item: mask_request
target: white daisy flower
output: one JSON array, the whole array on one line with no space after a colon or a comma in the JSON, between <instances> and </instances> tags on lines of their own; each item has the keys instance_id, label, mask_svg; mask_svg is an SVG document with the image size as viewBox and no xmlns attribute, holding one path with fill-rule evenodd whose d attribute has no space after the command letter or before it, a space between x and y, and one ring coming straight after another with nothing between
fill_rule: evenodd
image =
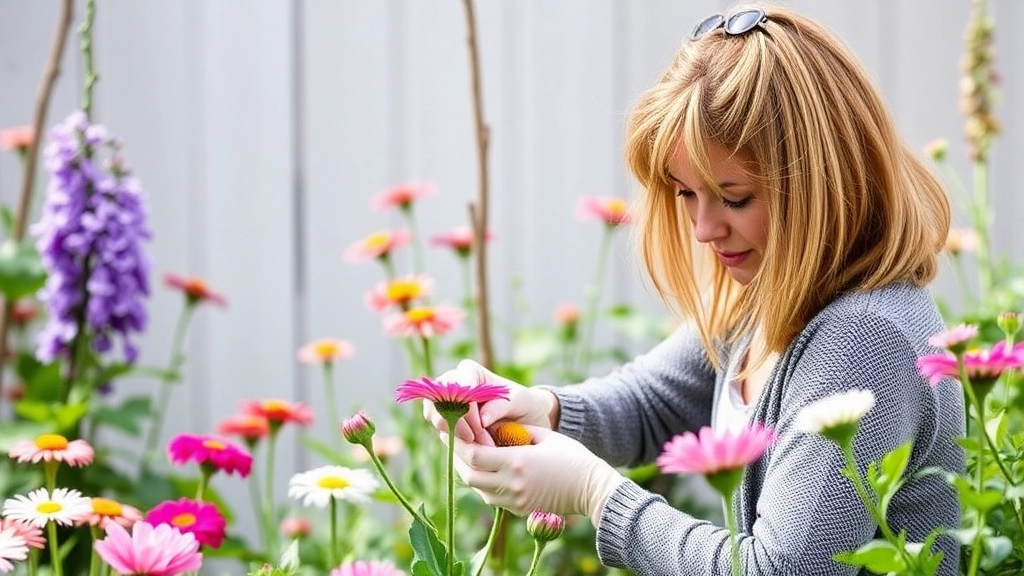
<instances>
[{"instance_id":1,"label":"white daisy flower","mask_svg":"<svg viewBox=\"0 0 1024 576\"><path fill-rule=\"evenodd\" d=\"M80 492L74 489L60 488L55 489L51 495L46 488L40 488L29 493L27 497L19 494L6 500L3 505L2 516L30 524L42 528L51 520L63 525L71 525L87 517L92 511L91 499L82 496Z\"/></svg>"},{"instance_id":2,"label":"white daisy flower","mask_svg":"<svg viewBox=\"0 0 1024 576\"><path fill-rule=\"evenodd\" d=\"M796 430L804 432L824 434L830 430L851 425L859 424L860 420L875 404L875 398L872 390L862 389L854 389L843 393L831 395L810 404L801 409L797 415L794 424Z\"/></svg>"},{"instance_id":3,"label":"white daisy flower","mask_svg":"<svg viewBox=\"0 0 1024 576\"><path fill-rule=\"evenodd\" d=\"M371 472L363 469L354 469L338 466L325 466L296 474L290 479L288 495L300 501L305 506L327 507L332 497L337 500L347 500L355 502L368 502L370 494L379 487L379 483Z\"/></svg>"},{"instance_id":4,"label":"white daisy flower","mask_svg":"<svg viewBox=\"0 0 1024 576\"><path fill-rule=\"evenodd\" d=\"M0 573L6 573L12 571L14 566L11 560L22 561L27 558L29 550L26 542L24 538L18 534L14 528L10 527L0 531Z\"/></svg>"}]
</instances>

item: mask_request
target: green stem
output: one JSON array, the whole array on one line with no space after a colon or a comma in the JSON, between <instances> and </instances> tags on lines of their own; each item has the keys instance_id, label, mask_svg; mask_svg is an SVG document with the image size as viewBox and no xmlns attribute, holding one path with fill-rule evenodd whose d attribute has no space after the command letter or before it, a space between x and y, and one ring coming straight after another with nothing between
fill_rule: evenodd
<instances>
[{"instance_id":1,"label":"green stem","mask_svg":"<svg viewBox=\"0 0 1024 576\"><path fill-rule=\"evenodd\" d=\"M959 254L951 254L955 276L968 309L973 308L974 299L963 265L963 260Z\"/></svg>"},{"instance_id":2,"label":"green stem","mask_svg":"<svg viewBox=\"0 0 1024 576\"><path fill-rule=\"evenodd\" d=\"M51 558L51 567L55 576L63 576L63 572L62 563L60 557L57 536L57 529L55 521L51 520L47 523L48 537L48 541Z\"/></svg>"},{"instance_id":3,"label":"green stem","mask_svg":"<svg viewBox=\"0 0 1024 576\"><path fill-rule=\"evenodd\" d=\"M341 422L339 418L335 390L333 374L333 362L324 362L323 367L325 400L327 404L327 409L329 421L332 430L331 436L334 440L335 449L340 451L341 443L340 426Z\"/></svg>"},{"instance_id":4,"label":"green stem","mask_svg":"<svg viewBox=\"0 0 1024 576\"><path fill-rule=\"evenodd\" d=\"M535 540L535 545L530 567L527 576L533 576L538 566L542 551L546 544L546 542L542 542L538 540Z\"/></svg>"},{"instance_id":5,"label":"green stem","mask_svg":"<svg viewBox=\"0 0 1024 576\"><path fill-rule=\"evenodd\" d=\"M269 547L273 536L273 527L268 526L266 516L262 511L261 500L257 470L254 466L247 481L250 499L254 514L259 524L260 533L263 540L264 547ZM248 446L251 453L255 454L255 442L248 442Z\"/></svg>"},{"instance_id":6,"label":"green stem","mask_svg":"<svg viewBox=\"0 0 1024 576\"><path fill-rule=\"evenodd\" d=\"M184 339L188 324L196 305L187 300L178 318L173 336L167 371L161 380L160 388L160 395L153 414L153 420L147 434L143 456L140 460L140 468L144 468L149 461L149 457L154 451L161 435L164 417L169 403L171 391L175 378L179 378L178 372L185 361L182 352Z\"/></svg>"},{"instance_id":7,"label":"green stem","mask_svg":"<svg viewBox=\"0 0 1024 576\"><path fill-rule=\"evenodd\" d=\"M85 84L83 97L82 108L88 118L91 116L92 101L92 92L97 79L94 64L92 46L92 31L95 19L95 0L87 0L85 11L85 19L79 28L80 36L80 47L83 57L85 72Z\"/></svg>"},{"instance_id":8,"label":"green stem","mask_svg":"<svg viewBox=\"0 0 1024 576\"><path fill-rule=\"evenodd\" d=\"M196 502L203 502L207 486L214 470L208 469L204 464L201 468L201 474L197 485Z\"/></svg>"},{"instance_id":9,"label":"green stem","mask_svg":"<svg viewBox=\"0 0 1024 576\"><path fill-rule=\"evenodd\" d=\"M455 437L453 435L449 437L447 453L447 516L446 521L447 557L447 567L446 576L454 576L454 560L455 556L454 539L455 502L454 461L454 457ZM445 418L447 422L449 430L455 430L455 426L459 418L447 414Z\"/></svg>"},{"instance_id":10,"label":"green stem","mask_svg":"<svg viewBox=\"0 0 1024 576\"><path fill-rule=\"evenodd\" d=\"M99 556L95 548L95 544L100 535L100 529L95 526L91 526L90 529L93 545L91 555L89 571L89 576L99 576L101 564Z\"/></svg>"},{"instance_id":11,"label":"green stem","mask_svg":"<svg viewBox=\"0 0 1024 576\"><path fill-rule=\"evenodd\" d=\"M423 347L423 364L425 373L432 377L434 373L431 355L430 339L424 336L421 336Z\"/></svg>"},{"instance_id":12,"label":"green stem","mask_svg":"<svg viewBox=\"0 0 1024 576\"><path fill-rule=\"evenodd\" d=\"M463 293L463 301L466 312L466 329L470 337L470 341L474 343L477 336L476 323L476 307L473 295L470 264L468 256L463 256L459 256L460 269ZM475 352L472 348L468 354L472 356Z\"/></svg>"},{"instance_id":13,"label":"green stem","mask_svg":"<svg viewBox=\"0 0 1024 576\"><path fill-rule=\"evenodd\" d=\"M412 238L413 260L413 269L414 273L421 273L425 269L422 245L417 229L415 217L413 212L412 203L401 209L406 218L410 230L410 234Z\"/></svg>"},{"instance_id":14,"label":"green stem","mask_svg":"<svg viewBox=\"0 0 1024 576\"><path fill-rule=\"evenodd\" d=\"M57 474L60 463L56 461L44 461L44 472L47 490L52 495L56 487Z\"/></svg>"},{"instance_id":15,"label":"green stem","mask_svg":"<svg viewBox=\"0 0 1024 576\"><path fill-rule=\"evenodd\" d=\"M268 438L265 468L264 492L262 512L267 530L268 541L267 546L268 553L272 558L276 556L273 539L271 531L276 523L273 496L273 484L274 464L276 448L277 425L272 423L270 433Z\"/></svg>"},{"instance_id":16,"label":"green stem","mask_svg":"<svg viewBox=\"0 0 1024 576\"><path fill-rule=\"evenodd\" d=\"M38 571L38 549L32 548L29 553L28 564L28 572L29 576L36 576Z\"/></svg>"},{"instance_id":17,"label":"green stem","mask_svg":"<svg viewBox=\"0 0 1024 576\"><path fill-rule=\"evenodd\" d=\"M597 307L606 271L612 236L615 232L615 228L611 226L606 226L605 232L602 238L598 254L598 262L593 283L586 288L586 312L582 320L583 324L583 333L579 345L577 357L577 368L576 373L585 375L588 371L596 322Z\"/></svg>"},{"instance_id":18,"label":"green stem","mask_svg":"<svg viewBox=\"0 0 1024 576\"><path fill-rule=\"evenodd\" d=\"M979 283L980 289L979 302L987 302L993 287L993 264L990 251L989 224L988 195L987 163L979 161L974 163L973 175L974 179L974 195L973 202L975 221L974 223L979 235L978 262Z\"/></svg>"},{"instance_id":19,"label":"green stem","mask_svg":"<svg viewBox=\"0 0 1024 576\"><path fill-rule=\"evenodd\" d=\"M897 541L895 536L889 527L880 509L875 501L868 493L855 460L851 443L847 442L842 448L846 463L848 473L855 490L879 528L886 540L894 545ZM903 549L902 554L907 557L906 551Z\"/></svg>"},{"instance_id":20,"label":"green stem","mask_svg":"<svg viewBox=\"0 0 1024 576\"><path fill-rule=\"evenodd\" d=\"M329 549L330 567L333 569L339 566L337 544L337 502L333 494L330 498L330 534Z\"/></svg>"},{"instance_id":21,"label":"green stem","mask_svg":"<svg viewBox=\"0 0 1024 576\"><path fill-rule=\"evenodd\" d=\"M977 455L975 480L977 493L982 493L984 482L984 459L987 436L984 423L984 398L979 398L974 392L964 364L962 354L957 354L957 361L961 384L976 412L975 432L977 436ZM968 576L976 576L980 565L983 529L986 519L986 514L978 509L975 521L976 533L971 546L971 555L968 572Z\"/></svg>"},{"instance_id":22,"label":"green stem","mask_svg":"<svg viewBox=\"0 0 1024 576\"><path fill-rule=\"evenodd\" d=\"M495 507L494 518L490 533L486 542L484 549L484 554L480 561L477 571L473 576L480 576L483 572L485 566L500 529L504 516L505 510L499 507ZM531 574L533 568L531 566Z\"/></svg>"},{"instance_id":23,"label":"green stem","mask_svg":"<svg viewBox=\"0 0 1024 576\"><path fill-rule=\"evenodd\" d=\"M371 461L384 482L410 515L428 528L432 528L432 524L419 514L405 497L398 489L393 482L380 459L377 455L371 448L367 448Z\"/></svg>"},{"instance_id":24,"label":"green stem","mask_svg":"<svg viewBox=\"0 0 1024 576\"><path fill-rule=\"evenodd\" d=\"M738 536L738 530L736 516L733 507L733 496L731 493L723 494L725 509L725 514L728 530L729 528L730 541L732 576L742 576L740 560L737 540Z\"/></svg>"}]
</instances>

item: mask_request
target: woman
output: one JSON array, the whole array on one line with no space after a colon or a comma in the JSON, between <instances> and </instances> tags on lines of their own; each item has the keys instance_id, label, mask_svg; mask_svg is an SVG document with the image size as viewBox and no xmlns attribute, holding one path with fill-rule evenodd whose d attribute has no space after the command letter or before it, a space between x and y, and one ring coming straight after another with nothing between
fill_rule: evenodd
<instances>
[{"instance_id":1,"label":"woman","mask_svg":"<svg viewBox=\"0 0 1024 576\"><path fill-rule=\"evenodd\" d=\"M496 380L511 386L510 399L486 403L460 421L455 436L458 474L488 502L522 515L533 509L588 515L597 528L597 547L602 563L644 574L729 574L728 530L672 508L665 500L623 477L613 466L650 463L673 435L709 424L721 431L760 421L779 432L778 442L747 470L736 500L741 561L746 575L851 575L858 569L833 561L833 554L858 548L876 535L877 527L841 471L843 456L829 440L792 429L799 409L826 396L854 389L871 389L877 404L863 419L853 449L861 467L908 441L914 442L905 484L889 505L888 520L894 531L906 530L910 541L921 542L932 529L959 527L957 496L940 475L911 476L929 466L962 473L965 455L955 442L965 429L962 394L950 381L931 388L916 371L915 359L931 351L927 339L944 328L928 289L949 225L949 206L943 188L902 140L869 77L853 55L825 27L784 7L744 7L700 22L659 81L641 97L629 120L626 148L627 163L645 190L638 205L640 242L646 267L662 299L684 319L682 326L656 348L606 376L561 388L523 388L466 361L438 379L466 384ZM496 449L485 429L503 419L531 425L533 445ZM940 574L956 574L958 545L945 535L935 545L945 555ZM442 431L444 423L428 405L424 414Z\"/></svg>"}]
</instances>

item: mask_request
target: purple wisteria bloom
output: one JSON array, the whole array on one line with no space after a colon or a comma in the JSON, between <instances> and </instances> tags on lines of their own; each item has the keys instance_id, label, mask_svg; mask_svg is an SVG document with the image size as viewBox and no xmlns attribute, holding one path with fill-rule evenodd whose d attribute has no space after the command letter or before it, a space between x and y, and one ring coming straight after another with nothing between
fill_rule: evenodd
<instances>
[{"instance_id":1,"label":"purple wisteria bloom","mask_svg":"<svg viewBox=\"0 0 1024 576\"><path fill-rule=\"evenodd\" d=\"M37 295L48 308L48 322L39 335L38 359L48 362L69 350L82 323L95 351L102 353L110 350L116 338L120 338L126 360L133 363L138 352L129 336L144 329L148 317L142 300L149 294L149 260L141 244L152 236L146 225L147 213L140 184L120 155L120 140L109 135L103 126L90 124L84 112L77 110L51 130L51 141L45 148L45 166L50 175L41 219L31 229L49 279Z\"/></svg>"}]
</instances>

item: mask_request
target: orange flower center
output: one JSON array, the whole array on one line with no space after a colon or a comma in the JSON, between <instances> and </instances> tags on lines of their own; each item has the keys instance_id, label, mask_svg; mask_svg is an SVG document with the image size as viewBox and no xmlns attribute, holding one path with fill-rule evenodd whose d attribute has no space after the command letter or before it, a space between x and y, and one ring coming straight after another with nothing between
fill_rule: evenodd
<instances>
[{"instance_id":1,"label":"orange flower center","mask_svg":"<svg viewBox=\"0 0 1024 576\"><path fill-rule=\"evenodd\" d=\"M171 520L171 524L179 528L187 528L192 526L196 523L196 519L195 515L188 513L182 513L177 515Z\"/></svg>"},{"instance_id":2,"label":"orange flower center","mask_svg":"<svg viewBox=\"0 0 1024 576\"><path fill-rule=\"evenodd\" d=\"M409 309L405 314L407 319L411 322L416 323L421 323L429 321L435 318L436 315L434 309L429 307L418 307Z\"/></svg>"},{"instance_id":3,"label":"orange flower center","mask_svg":"<svg viewBox=\"0 0 1024 576\"><path fill-rule=\"evenodd\" d=\"M532 441L532 436L528 430L521 424L514 422L505 422L498 425L495 429L493 437L494 441L497 446L514 446L529 445Z\"/></svg>"},{"instance_id":4,"label":"orange flower center","mask_svg":"<svg viewBox=\"0 0 1024 576\"><path fill-rule=\"evenodd\" d=\"M336 476L326 476L318 480L317 485L321 488L333 490L336 489L342 489L351 486L349 482L343 478Z\"/></svg>"},{"instance_id":5,"label":"orange flower center","mask_svg":"<svg viewBox=\"0 0 1024 576\"><path fill-rule=\"evenodd\" d=\"M209 293L209 289L207 285L203 280L196 278L191 278L186 281L184 288L185 292L195 297L201 297Z\"/></svg>"},{"instance_id":6,"label":"orange flower center","mask_svg":"<svg viewBox=\"0 0 1024 576\"><path fill-rule=\"evenodd\" d=\"M286 402L278 400L268 400L264 402L263 407L267 417L272 420L283 420L290 412L290 407Z\"/></svg>"},{"instance_id":7,"label":"orange flower center","mask_svg":"<svg viewBox=\"0 0 1024 576\"><path fill-rule=\"evenodd\" d=\"M204 440L202 444L205 448L213 450L222 451L226 449L226 445L222 442L215 440L210 439L208 440Z\"/></svg>"},{"instance_id":8,"label":"orange flower center","mask_svg":"<svg viewBox=\"0 0 1024 576\"><path fill-rule=\"evenodd\" d=\"M53 514L58 512L62 510L62 507L60 503L53 501L47 501L41 503L37 505L37 511L42 514Z\"/></svg>"},{"instance_id":9,"label":"orange flower center","mask_svg":"<svg viewBox=\"0 0 1024 576\"><path fill-rule=\"evenodd\" d=\"M98 515L116 517L121 516L123 512L122 506L118 502L108 499L95 497L91 499L93 512Z\"/></svg>"},{"instance_id":10,"label":"orange flower center","mask_svg":"<svg viewBox=\"0 0 1024 576\"><path fill-rule=\"evenodd\" d=\"M57 434L42 434L36 438L35 443L36 447L41 450L63 450L67 448L69 443L65 437Z\"/></svg>"},{"instance_id":11,"label":"orange flower center","mask_svg":"<svg viewBox=\"0 0 1024 576\"><path fill-rule=\"evenodd\" d=\"M365 245L370 248L377 248L386 246L390 240L390 235L385 232L377 232L366 238Z\"/></svg>"},{"instance_id":12,"label":"orange flower center","mask_svg":"<svg viewBox=\"0 0 1024 576\"><path fill-rule=\"evenodd\" d=\"M396 280L389 284L386 291L386 297L391 301L397 302L406 301L419 297L422 292L420 284L414 281L400 280Z\"/></svg>"},{"instance_id":13,"label":"orange flower center","mask_svg":"<svg viewBox=\"0 0 1024 576\"><path fill-rule=\"evenodd\" d=\"M325 359L330 359L336 356L339 352L339 347L337 343L332 341L321 341L314 344L313 349L314 353L318 358Z\"/></svg>"},{"instance_id":14,"label":"orange flower center","mask_svg":"<svg viewBox=\"0 0 1024 576\"><path fill-rule=\"evenodd\" d=\"M618 199L613 199L608 201L606 205L606 209L611 213L615 215L622 215L626 213L628 206L624 200Z\"/></svg>"}]
</instances>

